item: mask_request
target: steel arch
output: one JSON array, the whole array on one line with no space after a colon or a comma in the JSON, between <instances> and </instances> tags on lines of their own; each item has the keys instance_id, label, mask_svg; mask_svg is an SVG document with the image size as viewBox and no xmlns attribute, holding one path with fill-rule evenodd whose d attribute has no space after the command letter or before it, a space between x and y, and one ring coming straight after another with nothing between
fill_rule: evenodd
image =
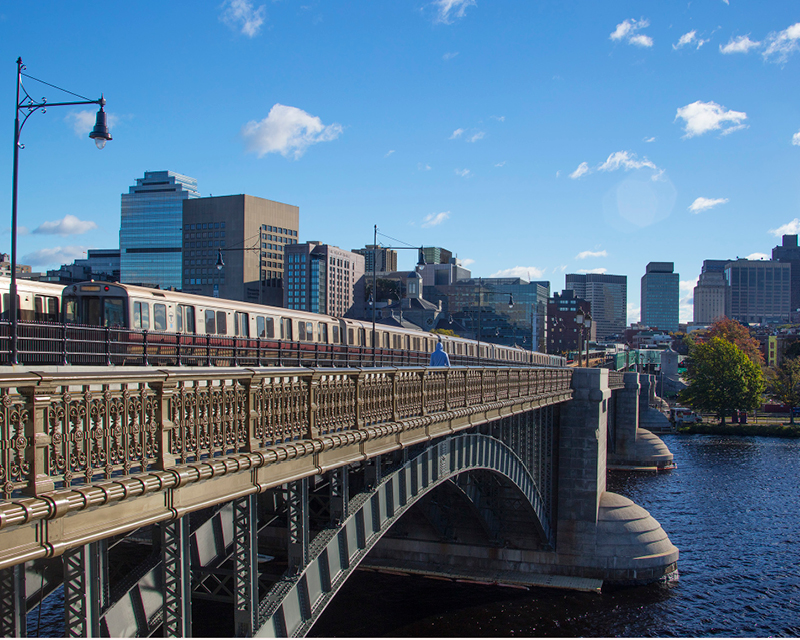
<instances>
[{"instance_id":1,"label":"steel arch","mask_svg":"<svg viewBox=\"0 0 800 640\"><path fill-rule=\"evenodd\" d=\"M425 494L456 475L473 470L485 469L500 474L512 482L527 499L535 513L543 540L553 547L554 534L545 509L545 500L535 483L534 476L512 449L500 440L481 434L451 436L433 444L420 454L389 475L370 493L358 496L350 503L350 514L340 527L319 534L309 549L309 562L297 575L285 578L276 583L260 604L258 637L302 636L306 634L353 571L394 523Z\"/></svg>"}]
</instances>

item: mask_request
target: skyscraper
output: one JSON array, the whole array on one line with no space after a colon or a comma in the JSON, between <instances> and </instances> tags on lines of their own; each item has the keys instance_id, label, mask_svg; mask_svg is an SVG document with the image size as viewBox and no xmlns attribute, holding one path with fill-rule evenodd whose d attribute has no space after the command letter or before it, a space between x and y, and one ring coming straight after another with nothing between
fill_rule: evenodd
<instances>
[{"instance_id":1,"label":"skyscraper","mask_svg":"<svg viewBox=\"0 0 800 640\"><path fill-rule=\"evenodd\" d=\"M299 207L243 194L187 200L183 212L184 241L183 264L183 290L187 292L280 307L283 302L283 280L284 246L297 243L299 228ZM221 254L224 265L217 266L218 258Z\"/></svg>"},{"instance_id":2,"label":"skyscraper","mask_svg":"<svg viewBox=\"0 0 800 640\"><path fill-rule=\"evenodd\" d=\"M641 323L650 327L663 331L678 332L679 316L679 274L674 273L674 262L649 262L646 267L646 272L641 279Z\"/></svg>"},{"instance_id":3,"label":"skyscraper","mask_svg":"<svg viewBox=\"0 0 800 640\"><path fill-rule=\"evenodd\" d=\"M284 307L291 309L299 309L339 317L361 311L363 307L365 286L364 256L329 245L322 244L318 242L308 242L285 247L284 298Z\"/></svg>"},{"instance_id":4,"label":"skyscraper","mask_svg":"<svg viewBox=\"0 0 800 640\"><path fill-rule=\"evenodd\" d=\"M184 200L199 198L196 179L169 171L149 171L130 188L128 193L121 196L121 224L119 237L120 255L120 280L124 283L149 285L164 288L181 288L182 214Z\"/></svg>"},{"instance_id":5,"label":"skyscraper","mask_svg":"<svg viewBox=\"0 0 800 640\"><path fill-rule=\"evenodd\" d=\"M789 263L791 266L791 284L790 307L792 312L800 310L800 247L798 247L798 235L782 235L782 244L773 248L772 253L772 259L784 263Z\"/></svg>"},{"instance_id":6,"label":"skyscraper","mask_svg":"<svg viewBox=\"0 0 800 640\"><path fill-rule=\"evenodd\" d=\"M791 264L775 261L738 259L725 264L726 298L726 316L745 324L764 324L779 323L788 321L790 314Z\"/></svg>"},{"instance_id":7,"label":"skyscraper","mask_svg":"<svg viewBox=\"0 0 800 640\"><path fill-rule=\"evenodd\" d=\"M576 297L586 300L590 303L593 322L596 328L596 340L606 340L613 336L619 337L623 335L627 325L627 276L604 274L567 274L565 288L573 291Z\"/></svg>"},{"instance_id":8,"label":"skyscraper","mask_svg":"<svg viewBox=\"0 0 800 640\"><path fill-rule=\"evenodd\" d=\"M693 323L698 324L709 324L721 317L725 316L725 304L726 284L724 276L725 265L730 260L705 260L697 284L694 289L693 302Z\"/></svg>"},{"instance_id":9,"label":"skyscraper","mask_svg":"<svg viewBox=\"0 0 800 640\"><path fill-rule=\"evenodd\" d=\"M372 273L374 269L379 272L390 272L397 271L397 251L379 246L371 245L367 245L361 249L354 249L352 252L363 256L365 260L365 273Z\"/></svg>"}]
</instances>

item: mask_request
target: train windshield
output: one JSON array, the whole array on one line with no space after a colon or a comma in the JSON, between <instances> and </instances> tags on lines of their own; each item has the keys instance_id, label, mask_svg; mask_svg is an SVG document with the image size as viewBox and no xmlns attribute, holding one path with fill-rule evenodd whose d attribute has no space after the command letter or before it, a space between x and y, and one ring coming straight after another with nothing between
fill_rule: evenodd
<instances>
[{"instance_id":1,"label":"train windshield","mask_svg":"<svg viewBox=\"0 0 800 640\"><path fill-rule=\"evenodd\" d=\"M122 297L81 296L80 298L69 296L64 301L65 322L70 323L99 326L118 327L125 326L124 301Z\"/></svg>"}]
</instances>

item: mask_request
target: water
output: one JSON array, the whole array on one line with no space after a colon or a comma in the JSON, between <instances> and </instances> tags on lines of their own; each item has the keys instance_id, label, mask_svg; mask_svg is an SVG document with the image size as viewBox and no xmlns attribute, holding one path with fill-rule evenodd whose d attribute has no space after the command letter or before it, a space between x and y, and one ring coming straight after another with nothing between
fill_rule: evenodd
<instances>
[{"instance_id":1,"label":"water","mask_svg":"<svg viewBox=\"0 0 800 640\"><path fill-rule=\"evenodd\" d=\"M662 437L675 456L679 469L663 474L612 474L608 489L621 494L647 509L661 524L680 552L679 581L591 594L544 589L522 590L357 572L342 589L311 632L318 636L523 636L731 637L800 636L800 440L675 435Z\"/></svg>"}]
</instances>

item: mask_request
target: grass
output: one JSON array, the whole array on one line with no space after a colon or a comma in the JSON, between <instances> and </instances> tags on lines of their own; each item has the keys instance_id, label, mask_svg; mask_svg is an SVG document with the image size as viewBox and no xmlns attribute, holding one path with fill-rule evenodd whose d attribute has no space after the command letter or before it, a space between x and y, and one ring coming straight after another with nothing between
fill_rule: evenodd
<instances>
[{"instance_id":1,"label":"grass","mask_svg":"<svg viewBox=\"0 0 800 640\"><path fill-rule=\"evenodd\" d=\"M767 422L752 422L748 416L748 424L731 423L726 421L725 425L709 422L703 422L696 424L688 424L678 427L678 433L688 435L693 434L755 436L789 438L800 438L800 420L796 421L795 425L791 426L788 423L788 416L786 423L775 422L775 418L770 415Z\"/></svg>"}]
</instances>

